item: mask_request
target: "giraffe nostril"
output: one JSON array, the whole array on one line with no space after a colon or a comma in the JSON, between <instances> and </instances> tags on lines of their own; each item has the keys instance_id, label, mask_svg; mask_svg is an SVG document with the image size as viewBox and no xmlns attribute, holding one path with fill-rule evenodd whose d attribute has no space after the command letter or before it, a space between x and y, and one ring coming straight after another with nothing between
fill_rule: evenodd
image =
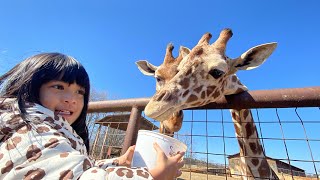
<instances>
[{"instance_id":1,"label":"giraffe nostril","mask_svg":"<svg viewBox=\"0 0 320 180\"><path fill-rule=\"evenodd\" d=\"M163 101L171 101L172 97L171 99L172 95L172 94L167 91L166 92L164 98L163 96Z\"/></svg>"},{"instance_id":2,"label":"giraffe nostril","mask_svg":"<svg viewBox=\"0 0 320 180\"><path fill-rule=\"evenodd\" d=\"M161 92L159 93L154 97L155 101L161 101L163 97L164 97L166 93L165 92Z\"/></svg>"},{"instance_id":3,"label":"giraffe nostril","mask_svg":"<svg viewBox=\"0 0 320 180\"><path fill-rule=\"evenodd\" d=\"M165 91L161 92L154 97L155 101L171 101L173 96L172 95L169 91Z\"/></svg>"}]
</instances>

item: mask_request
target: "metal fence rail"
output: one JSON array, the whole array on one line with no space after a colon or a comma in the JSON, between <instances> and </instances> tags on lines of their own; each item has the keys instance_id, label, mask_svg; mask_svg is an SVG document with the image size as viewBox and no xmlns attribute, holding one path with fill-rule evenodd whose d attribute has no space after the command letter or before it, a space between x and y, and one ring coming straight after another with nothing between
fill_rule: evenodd
<instances>
[{"instance_id":1,"label":"metal fence rail","mask_svg":"<svg viewBox=\"0 0 320 180\"><path fill-rule=\"evenodd\" d=\"M281 160L290 163L298 161L299 162L313 163L316 172L320 165L320 159L314 158L312 154L319 153L311 150L315 143L320 143L320 138L308 137L308 133L305 127L309 124L313 124L320 125L319 117L313 117L319 120L306 120L301 118L297 110L294 110L298 121L284 120L278 112L278 108L287 108L316 107L320 110L320 87L308 87L306 88L280 89L272 90L262 90L245 92L237 95L233 95L222 98L217 102L200 107L188 109L187 113L191 118L185 118L183 126L188 127L189 132L186 134L176 134L181 137L190 137L191 155L196 154L207 157L206 171L207 175L207 179L211 179L208 172L219 174L227 174L226 170L227 164L225 160L223 168L215 168L220 166L211 166L208 160L211 156L221 156L225 159L228 155L225 145L227 141L237 140L235 136L226 133L223 129L233 126L232 121L227 121L222 109L258 109L254 118L260 133L259 135L263 145L267 151L270 144L275 145L280 144L285 147L286 157L279 157L275 160ZM137 136L139 120L144 109L150 98L138 98L136 99L130 99L90 102L88 113L107 112L131 112L123 146L122 153L124 153L131 145L135 144ZM289 150L292 141L303 142L307 142L307 148L311 155L311 159L304 159L292 157ZM288 126L294 124L299 124L303 127L304 133L304 137L298 138L284 136L284 126ZM273 121L265 120L260 120L260 109L265 109L267 108L275 108L275 116ZM271 136L266 132L262 133L261 126L271 126L276 125L280 127L280 131L279 136L275 137ZM210 151L212 143L208 142L213 139L218 139L223 141L223 151L218 153ZM206 152L198 151L194 150L193 145L199 139L205 139L206 143ZM210 120L208 113L212 109L221 109L221 120ZM198 124L205 124L205 133L197 134L195 130ZM210 128L222 126L222 134L217 135L210 132ZM197 119L195 114L197 114L195 110L205 111L203 118ZM190 164L189 172L191 180L191 171L196 171L191 167L194 162ZM300 173L290 169L292 180L295 173ZM288 171L288 169L282 168L278 171ZM320 174L315 172L316 175ZM201 164L202 162L197 162Z\"/></svg>"},{"instance_id":2,"label":"metal fence rail","mask_svg":"<svg viewBox=\"0 0 320 180\"><path fill-rule=\"evenodd\" d=\"M209 104L201 107L193 108L191 109L223 109L244 108L248 109L255 108L275 108L298 107L320 107L320 87L309 87L307 88L278 89L274 90L260 90L244 92L236 95L231 95L221 99L214 103ZM151 98L134 98L132 99L112 100L104 101L90 102L89 105L88 113L99 112L131 111L132 107L135 107L139 109L143 110Z\"/></svg>"}]
</instances>

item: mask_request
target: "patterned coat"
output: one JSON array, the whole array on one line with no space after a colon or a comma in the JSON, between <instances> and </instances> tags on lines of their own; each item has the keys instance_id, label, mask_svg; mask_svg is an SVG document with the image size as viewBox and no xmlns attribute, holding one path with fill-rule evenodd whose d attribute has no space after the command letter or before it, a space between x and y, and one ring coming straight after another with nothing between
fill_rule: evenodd
<instances>
[{"instance_id":1,"label":"patterned coat","mask_svg":"<svg viewBox=\"0 0 320 180\"><path fill-rule=\"evenodd\" d=\"M16 99L0 99L0 179L92 179L152 179L152 177L146 168L128 168L115 165L116 159L108 159L96 161L92 160L88 157L84 143L65 119L54 114L54 112L44 107L37 104L27 103L27 113L28 111L27 121L23 120L21 117Z\"/></svg>"}]
</instances>

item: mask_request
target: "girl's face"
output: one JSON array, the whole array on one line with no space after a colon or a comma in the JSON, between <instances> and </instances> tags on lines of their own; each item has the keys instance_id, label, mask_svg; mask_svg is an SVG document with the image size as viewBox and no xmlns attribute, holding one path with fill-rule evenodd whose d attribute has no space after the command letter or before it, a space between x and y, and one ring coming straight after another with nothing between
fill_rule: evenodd
<instances>
[{"instance_id":1,"label":"girl's face","mask_svg":"<svg viewBox=\"0 0 320 180\"><path fill-rule=\"evenodd\" d=\"M63 81L56 80L52 80L47 83L43 84L40 88L39 99L40 97L40 103L45 107L53 111L56 115L60 115L66 119L70 125L75 122L80 115L84 106L84 99L85 89L77 84L75 83L70 84Z\"/></svg>"}]
</instances>

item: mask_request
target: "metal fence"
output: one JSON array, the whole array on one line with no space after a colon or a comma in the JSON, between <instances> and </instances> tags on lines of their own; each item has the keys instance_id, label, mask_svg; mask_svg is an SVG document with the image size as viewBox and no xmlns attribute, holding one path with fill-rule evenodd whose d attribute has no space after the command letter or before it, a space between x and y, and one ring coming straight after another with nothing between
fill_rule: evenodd
<instances>
[{"instance_id":1,"label":"metal fence","mask_svg":"<svg viewBox=\"0 0 320 180\"><path fill-rule=\"evenodd\" d=\"M174 137L184 142L189 147L185 157L185 163L184 172L180 179L232 179L240 177L237 168L239 161L239 148L237 139L235 136L233 125L230 114L227 109L252 109L253 116L257 127L259 136L267 157L268 162L281 179L318 179L320 172L320 135L319 131L320 127L320 87L285 89L251 91L235 95L228 96L214 103L201 107L184 110L185 115L182 129ZM141 121L141 116L144 116L143 110L150 98L139 98L137 99L130 99L90 102L89 107L89 113L96 113L131 112L124 138L124 141L121 152L124 153L130 145L135 144ZM157 127L160 123L150 119ZM97 133L93 130L91 134Z\"/></svg>"}]
</instances>

